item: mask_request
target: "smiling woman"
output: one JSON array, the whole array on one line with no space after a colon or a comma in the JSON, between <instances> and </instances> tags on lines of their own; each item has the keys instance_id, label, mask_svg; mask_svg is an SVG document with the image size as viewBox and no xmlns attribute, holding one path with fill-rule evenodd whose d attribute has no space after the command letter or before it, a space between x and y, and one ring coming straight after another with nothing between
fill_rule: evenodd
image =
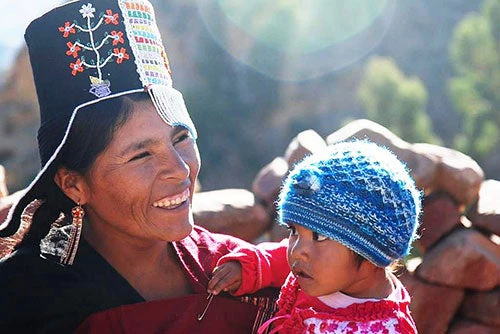
<instances>
[{"instance_id":1,"label":"smiling woman","mask_svg":"<svg viewBox=\"0 0 500 334\"><path fill-rule=\"evenodd\" d=\"M251 332L272 313L274 295L251 295L240 298L224 295L213 297L207 307L207 287L210 276L222 256L239 247L255 247L233 237L215 234L194 226L191 206L195 181L200 167L195 128L186 109L181 93L173 89L168 60L155 22L153 6L146 0L89 0L70 2L49 12L32 22L25 32L40 106L41 119L38 140L43 168L12 209L7 220L0 228L0 238L14 235L23 219L30 228L11 254L0 261L0 325L3 331L28 332L159 332Z\"/></svg>"}]
</instances>

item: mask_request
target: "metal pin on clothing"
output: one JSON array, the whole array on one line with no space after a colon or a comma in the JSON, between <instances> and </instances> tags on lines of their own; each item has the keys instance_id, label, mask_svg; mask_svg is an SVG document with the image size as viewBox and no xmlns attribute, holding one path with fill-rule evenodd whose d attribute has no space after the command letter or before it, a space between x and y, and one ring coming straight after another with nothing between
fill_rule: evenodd
<instances>
[{"instance_id":1,"label":"metal pin on clothing","mask_svg":"<svg viewBox=\"0 0 500 334\"><path fill-rule=\"evenodd\" d=\"M206 306L202 313L199 314L197 318L198 321L201 321L205 315L214 297L214 294L210 293L207 297L207 299L208 301Z\"/></svg>"}]
</instances>

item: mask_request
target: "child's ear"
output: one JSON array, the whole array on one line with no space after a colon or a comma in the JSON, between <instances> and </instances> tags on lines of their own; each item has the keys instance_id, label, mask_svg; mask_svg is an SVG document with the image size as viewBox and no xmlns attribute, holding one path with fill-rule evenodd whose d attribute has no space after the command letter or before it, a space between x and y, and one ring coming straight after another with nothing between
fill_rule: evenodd
<instances>
[{"instance_id":1,"label":"child's ear","mask_svg":"<svg viewBox=\"0 0 500 334\"><path fill-rule=\"evenodd\" d=\"M81 205L86 204L88 200L88 189L87 184L84 177L79 173L75 171L68 169L65 167L59 167L54 177L54 181L64 194L68 197L74 202Z\"/></svg>"}]
</instances>

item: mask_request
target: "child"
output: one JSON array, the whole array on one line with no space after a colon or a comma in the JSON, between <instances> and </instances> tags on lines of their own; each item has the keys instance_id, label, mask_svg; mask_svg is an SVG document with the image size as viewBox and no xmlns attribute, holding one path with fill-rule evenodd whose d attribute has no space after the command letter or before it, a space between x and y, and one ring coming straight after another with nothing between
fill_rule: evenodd
<instances>
[{"instance_id":1,"label":"child","mask_svg":"<svg viewBox=\"0 0 500 334\"><path fill-rule=\"evenodd\" d=\"M291 272L282 286L276 316L261 327L261 333L273 325L272 333L416 333L416 328L409 310L410 296L401 283L390 271L391 264L408 254L411 244L415 237L421 208L421 196L404 165L387 149L366 141L353 141L332 145L324 152L311 155L295 166L286 179L280 194L278 205L278 222L287 226L291 232L288 242L287 259ZM254 281L277 282L271 277L283 277L280 254L286 243L271 248L269 243L256 246L259 250L242 250L235 254L230 254L222 258L208 286L209 291L216 294L223 290L236 294L247 293L260 286ZM271 252L271 256L263 257L258 254ZM268 263L262 264L262 258L269 259ZM273 260L272 252L277 252L277 257Z\"/></svg>"}]
</instances>

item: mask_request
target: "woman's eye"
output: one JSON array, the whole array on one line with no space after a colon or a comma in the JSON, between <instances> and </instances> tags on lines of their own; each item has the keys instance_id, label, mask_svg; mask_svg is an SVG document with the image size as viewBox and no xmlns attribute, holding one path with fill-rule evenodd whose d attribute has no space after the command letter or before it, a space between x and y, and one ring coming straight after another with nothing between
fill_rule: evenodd
<instances>
[{"instance_id":1,"label":"woman's eye","mask_svg":"<svg viewBox=\"0 0 500 334\"><path fill-rule=\"evenodd\" d=\"M324 241L329 239L328 237L323 235L316 232L313 232L313 240L316 241L320 241L318 242Z\"/></svg>"},{"instance_id":2,"label":"woman's eye","mask_svg":"<svg viewBox=\"0 0 500 334\"><path fill-rule=\"evenodd\" d=\"M184 132L175 138L174 143L174 145L183 141L189 138L190 137L190 133L187 131L185 132Z\"/></svg>"},{"instance_id":3,"label":"woman's eye","mask_svg":"<svg viewBox=\"0 0 500 334\"><path fill-rule=\"evenodd\" d=\"M288 226L287 228L290 232L290 236L296 236L297 234L297 232L294 226Z\"/></svg>"},{"instance_id":4,"label":"woman's eye","mask_svg":"<svg viewBox=\"0 0 500 334\"><path fill-rule=\"evenodd\" d=\"M150 153L146 151L141 153L140 153L132 157L129 161L133 161L141 159L145 157L150 156Z\"/></svg>"}]
</instances>

